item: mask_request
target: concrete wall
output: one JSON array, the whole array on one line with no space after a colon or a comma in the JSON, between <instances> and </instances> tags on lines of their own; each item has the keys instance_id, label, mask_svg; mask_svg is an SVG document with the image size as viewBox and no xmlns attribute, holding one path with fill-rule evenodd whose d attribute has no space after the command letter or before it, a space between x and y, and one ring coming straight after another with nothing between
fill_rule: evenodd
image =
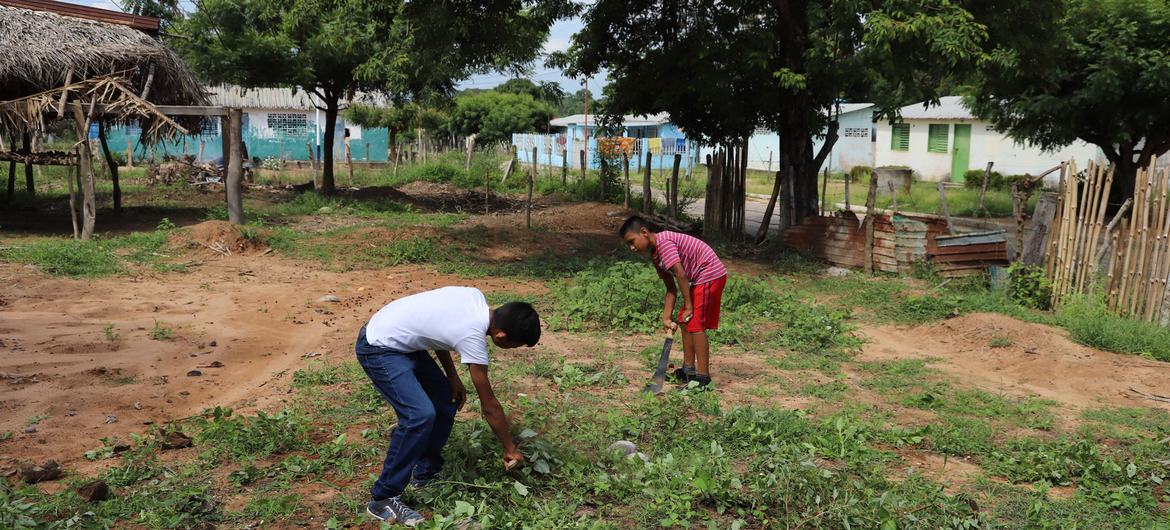
<instances>
[{"instance_id":1,"label":"concrete wall","mask_svg":"<svg viewBox=\"0 0 1170 530\"><path fill-rule=\"evenodd\" d=\"M888 121L878 122L874 161L875 167L894 165L911 167L923 180L932 181L951 180L951 167L954 145L954 124L971 124L971 152L967 169L984 169L989 161L994 162L993 170L1005 175L1024 174L1039 174L1064 161L1076 159L1081 168L1090 160L1102 160L1101 152L1096 146L1079 141L1060 149L1048 151L1017 142L998 132L987 122L971 120L905 120L910 126L909 150L905 151L890 150L892 127ZM948 153L927 152L929 124L948 124ZM1048 181L1055 182L1054 176Z\"/></svg>"},{"instance_id":2,"label":"concrete wall","mask_svg":"<svg viewBox=\"0 0 1170 530\"><path fill-rule=\"evenodd\" d=\"M244 112L244 124L243 137L249 156L258 158L279 157L283 153L286 160L309 160L308 144L313 146L315 157L320 159L326 115L322 112L247 108ZM369 161L387 161L388 132L384 129L363 129L359 126L346 124L343 118L338 117L338 125L334 148L335 161L344 161L344 141L343 132L347 126L350 131L350 144L354 160L363 161L367 159L367 143L369 147ZM153 155L160 160L164 155L179 156L185 153L198 157L202 141L202 161L214 160L222 155L222 142L218 118L205 121L203 130L155 147ZM128 141L133 150L135 160L142 160L149 156L150 150L138 143L140 131L136 125L112 127L108 131L111 149L125 153ZM273 113L290 114L302 114L306 116L306 127L302 134L288 135L269 127L268 116Z\"/></svg>"}]
</instances>

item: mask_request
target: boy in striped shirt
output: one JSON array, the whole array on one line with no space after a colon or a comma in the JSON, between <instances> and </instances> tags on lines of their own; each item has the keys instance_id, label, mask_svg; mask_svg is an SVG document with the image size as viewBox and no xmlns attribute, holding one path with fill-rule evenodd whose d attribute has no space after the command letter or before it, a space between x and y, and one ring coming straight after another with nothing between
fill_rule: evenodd
<instances>
[{"instance_id":1,"label":"boy in striped shirt","mask_svg":"<svg viewBox=\"0 0 1170 530\"><path fill-rule=\"evenodd\" d=\"M619 235L634 253L650 256L657 272L666 288L662 320L665 332L670 333L679 326L670 318L680 290L684 303L677 316L677 322L683 325L682 335L684 347L683 367L675 371L673 375L684 382L695 381L703 388L710 384L709 360L710 348L706 330L718 328L721 299L728 271L710 246L695 237L671 231L653 232L649 223L640 216L632 216L625 221L619 230Z\"/></svg>"}]
</instances>

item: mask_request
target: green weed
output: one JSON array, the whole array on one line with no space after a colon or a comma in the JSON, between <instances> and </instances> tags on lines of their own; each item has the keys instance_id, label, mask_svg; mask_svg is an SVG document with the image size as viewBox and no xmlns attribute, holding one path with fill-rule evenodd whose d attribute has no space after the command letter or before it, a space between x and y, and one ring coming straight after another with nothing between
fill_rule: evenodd
<instances>
[{"instance_id":1,"label":"green weed","mask_svg":"<svg viewBox=\"0 0 1170 530\"><path fill-rule=\"evenodd\" d=\"M103 332L107 341L111 342L115 342L119 339L121 335L116 331L114 324L108 324L103 328Z\"/></svg>"},{"instance_id":2,"label":"green weed","mask_svg":"<svg viewBox=\"0 0 1170 530\"><path fill-rule=\"evenodd\" d=\"M172 339L175 336L173 331L170 327L163 325L160 321L156 320L154 322L154 326L148 333L148 335L151 339L160 341Z\"/></svg>"},{"instance_id":3,"label":"green weed","mask_svg":"<svg viewBox=\"0 0 1170 530\"><path fill-rule=\"evenodd\" d=\"M196 424L200 430L195 438L198 443L207 445L211 454L226 458L261 458L272 454L285 452L302 447L305 443L304 434L308 428L307 419L292 410L285 410L272 415L261 412L249 417L234 415L231 409L218 407L208 412L208 418L201 417L197 419Z\"/></svg>"},{"instance_id":4,"label":"green weed","mask_svg":"<svg viewBox=\"0 0 1170 530\"><path fill-rule=\"evenodd\" d=\"M1110 351L1145 356L1164 361L1170 361L1170 329L1142 321L1123 317L1108 310L1107 306L1098 300L1086 297L1075 297L1063 303L1057 312L1056 319L1062 327L1068 330L1072 339L1085 345Z\"/></svg>"}]
</instances>

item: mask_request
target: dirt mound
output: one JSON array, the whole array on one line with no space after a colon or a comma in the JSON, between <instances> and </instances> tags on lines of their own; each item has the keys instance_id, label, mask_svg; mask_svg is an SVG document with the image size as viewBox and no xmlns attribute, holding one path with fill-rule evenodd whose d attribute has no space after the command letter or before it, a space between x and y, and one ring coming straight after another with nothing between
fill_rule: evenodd
<instances>
[{"instance_id":1,"label":"dirt mound","mask_svg":"<svg viewBox=\"0 0 1170 530\"><path fill-rule=\"evenodd\" d=\"M1035 395L1080 409L1106 405L1170 407L1162 403L1138 399L1130 388L1153 394L1165 394L1165 381L1170 372L1170 364L1134 356L1101 351L1071 342L1064 330L1043 325L1024 322L1004 315L979 313L967 315L937 323L909 329L894 327L866 327L861 330L871 339L858 359L867 361L912 358L938 358L942 360L936 367L959 377L962 381L994 392L1007 391L1022 395Z\"/></svg>"},{"instance_id":2,"label":"dirt mound","mask_svg":"<svg viewBox=\"0 0 1170 530\"><path fill-rule=\"evenodd\" d=\"M171 237L171 244L193 248L202 248L224 256L236 254L247 254L260 250L267 249L256 232L246 233L237 226L225 221L206 221L177 231Z\"/></svg>"}]
</instances>

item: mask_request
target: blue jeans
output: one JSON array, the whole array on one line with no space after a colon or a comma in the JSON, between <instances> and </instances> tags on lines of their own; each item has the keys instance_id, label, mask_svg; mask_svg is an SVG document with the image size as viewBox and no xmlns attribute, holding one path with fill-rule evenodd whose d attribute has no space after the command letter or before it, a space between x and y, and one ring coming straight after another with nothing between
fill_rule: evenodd
<instances>
[{"instance_id":1,"label":"blue jeans","mask_svg":"<svg viewBox=\"0 0 1170 530\"><path fill-rule=\"evenodd\" d=\"M391 404L398 416L398 424L392 435L381 474L371 489L372 495L376 500L400 495L412 477L427 477L439 472L443 464L441 453L451 433L456 409L451 400L450 385L445 375L427 351L405 353L370 345L366 339L366 331L364 326L359 333L355 349L358 361L380 394Z\"/></svg>"}]
</instances>

